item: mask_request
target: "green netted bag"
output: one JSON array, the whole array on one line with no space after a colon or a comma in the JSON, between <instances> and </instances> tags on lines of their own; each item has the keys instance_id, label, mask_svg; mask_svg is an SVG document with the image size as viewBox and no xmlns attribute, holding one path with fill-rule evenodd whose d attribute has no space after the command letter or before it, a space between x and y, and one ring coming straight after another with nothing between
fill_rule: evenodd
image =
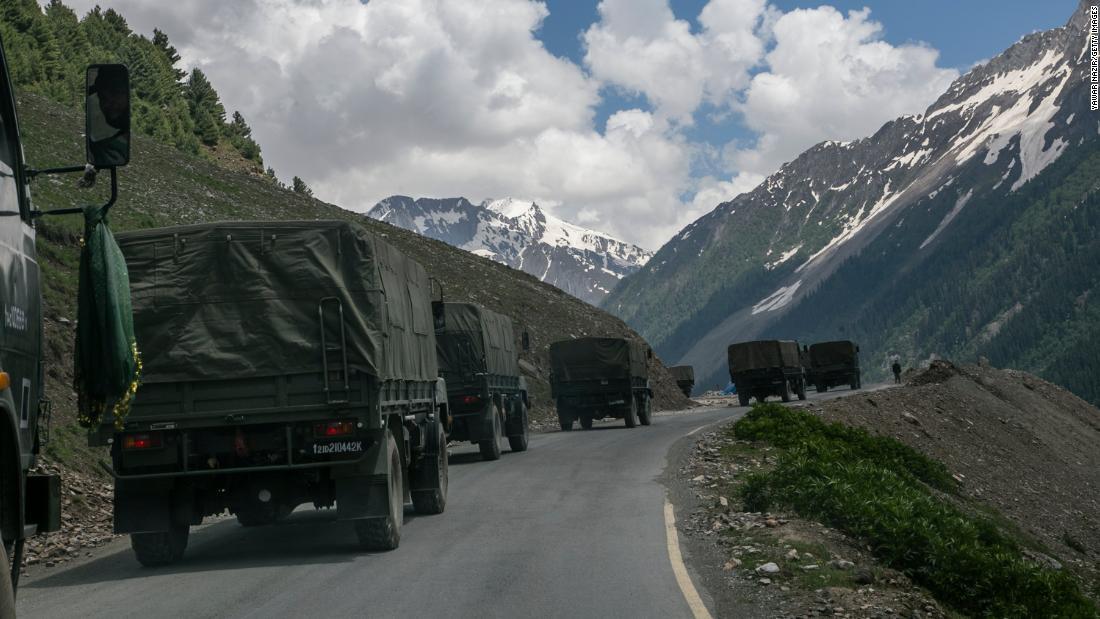
<instances>
[{"instance_id":1,"label":"green netted bag","mask_svg":"<svg viewBox=\"0 0 1100 619\"><path fill-rule=\"evenodd\" d=\"M74 386L78 395L79 422L87 428L100 424L106 411L110 410L116 428L121 429L138 386L141 372L141 362L134 334L128 273L124 257L107 225L105 208L88 206L84 211L85 221L84 241L79 268L78 317L74 374Z\"/></svg>"}]
</instances>

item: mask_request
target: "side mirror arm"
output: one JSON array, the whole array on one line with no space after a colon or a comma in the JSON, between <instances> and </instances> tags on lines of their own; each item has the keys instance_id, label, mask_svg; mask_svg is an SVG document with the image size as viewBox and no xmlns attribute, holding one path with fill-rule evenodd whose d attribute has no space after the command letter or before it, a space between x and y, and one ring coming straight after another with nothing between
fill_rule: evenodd
<instances>
[{"instance_id":1,"label":"side mirror arm","mask_svg":"<svg viewBox=\"0 0 1100 619\"><path fill-rule=\"evenodd\" d=\"M81 172L86 172L87 177L87 166L70 166L72 167L45 169L43 170L28 170L28 176L32 179L39 174L51 174ZM100 208L106 212L116 203L118 195L117 168L111 166L110 170L111 182L111 195L107 202L103 204ZM55 215L78 214L84 212L84 207L69 207L65 208L60 208L47 211L36 210L31 213L32 217L36 218L46 215ZM94 180L94 171L91 176Z\"/></svg>"}]
</instances>

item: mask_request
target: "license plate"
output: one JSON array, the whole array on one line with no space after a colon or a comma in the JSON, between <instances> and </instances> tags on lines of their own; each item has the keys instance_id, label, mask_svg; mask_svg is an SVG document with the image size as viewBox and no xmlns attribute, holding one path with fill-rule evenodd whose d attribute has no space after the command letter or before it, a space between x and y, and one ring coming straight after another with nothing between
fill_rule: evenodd
<instances>
[{"instance_id":1,"label":"license plate","mask_svg":"<svg viewBox=\"0 0 1100 619\"><path fill-rule=\"evenodd\" d=\"M321 443L314 443L312 446L312 455L330 455L339 454L360 453L364 451L364 440L348 440L346 441L341 441Z\"/></svg>"}]
</instances>

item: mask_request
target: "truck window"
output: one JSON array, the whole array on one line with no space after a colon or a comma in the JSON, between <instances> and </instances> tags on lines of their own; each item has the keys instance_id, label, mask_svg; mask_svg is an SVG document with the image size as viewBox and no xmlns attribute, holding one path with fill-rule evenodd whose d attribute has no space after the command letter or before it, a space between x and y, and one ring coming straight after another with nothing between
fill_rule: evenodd
<instances>
[{"instance_id":1,"label":"truck window","mask_svg":"<svg viewBox=\"0 0 1100 619\"><path fill-rule=\"evenodd\" d=\"M14 111L12 104L13 98L6 75L0 75L0 192L9 195L20 195L22 192L17 174L19 157L18 135ZM18 200L18 208L24 220L28 215L23 207L23 200ZM16 206L15 202L9 205L5 203L2 210L7 210Z\"/></svg>"}]
</instances>

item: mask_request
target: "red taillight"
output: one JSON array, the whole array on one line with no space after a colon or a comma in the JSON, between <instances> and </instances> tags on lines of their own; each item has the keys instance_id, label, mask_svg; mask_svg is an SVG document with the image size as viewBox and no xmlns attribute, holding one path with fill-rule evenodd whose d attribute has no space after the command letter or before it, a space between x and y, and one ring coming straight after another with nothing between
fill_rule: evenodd
<instances>
[{"instance_id":1,"label":"red taillight","mask_svg":"<svg viewBox=\"0 0 1100 619\"><path fill-rule=\"evenodd\" d=\"M130 450L139 450L144 449L159 448L163 446L163 437L161 433L156 432L151 433L129 434L123 436L122 443L123 449Z\"/></svg>"},{"instance_id":2,"label":"red taillight","mask_svg":"<svg viewBox=\"0 0 1100 619\"><path fill-rule=\"evenodd\" d=\"M480 402L481 398L478 396L471 395L467 395L462 397L462 404L476 404Z\"/></svg>"},{"instance_id":3,"label":"red taillight","mask_svg":"<svg viewBox=\"0 0 1100 619\"><path fill-rule=\"evenodd\" d=\"M331 421L314 424L314 435L320 437L332 437L353 434L355 431L355 423L352 421Z\"/></svg>"}]
</instances>

